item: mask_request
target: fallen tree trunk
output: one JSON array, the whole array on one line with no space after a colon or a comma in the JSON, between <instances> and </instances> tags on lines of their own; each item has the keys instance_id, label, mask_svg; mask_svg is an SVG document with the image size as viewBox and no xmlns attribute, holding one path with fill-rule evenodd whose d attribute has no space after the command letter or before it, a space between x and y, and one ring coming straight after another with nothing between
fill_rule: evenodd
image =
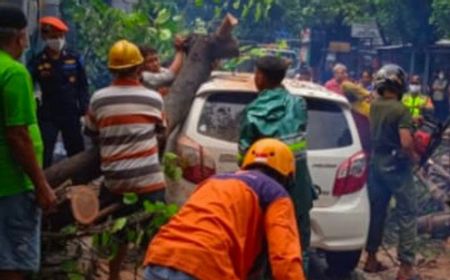
<instances>
[{"instance_id":1,"label":"fallen tree trunk","mask_svg":"<svg viewBox=\"0 0 450 280\"><path fill-rule=\"evenodd\" d=\"M95 179L101 176L99 150L94 147L72 157L63 160L50 167L45 170L45 175L50 185L54 188L56 188L70 179L72 185L79 185L86 184Z\"/></svg>"},{"instance_id":2,"label":"fallen tree trunk","mask_svg":"<svg viewBox=\"0 0 450 280\"><path fill-rule=\"evenodd\" d=\"M423 216L418 219L418 232L421 234L429 234L436 238L444 238L450 236L450 212L442 212L438 213L434 213L429 215Z\"/></svg>"},{"instance_id":3,"label":"fallen tree trunk","mask_svg":"<svg viewBox=\"0 0 450 280\"><path fill-rule=\"evenodd\" d=\"M167 134L169 135L166 151L174 152L174 142L176 139L177 129L187 117L196 93L198 89L210 76L215 61L219 59L233 57L239 55L239 49L237 41L232 37L231 32L233 28L238 22L232 15L228 14L224 19L221 25L214 34L206 36L199 35L195 37L195 41L178 76L165 99L165 106L168 122Z\"/></svg>"}]
</instances>

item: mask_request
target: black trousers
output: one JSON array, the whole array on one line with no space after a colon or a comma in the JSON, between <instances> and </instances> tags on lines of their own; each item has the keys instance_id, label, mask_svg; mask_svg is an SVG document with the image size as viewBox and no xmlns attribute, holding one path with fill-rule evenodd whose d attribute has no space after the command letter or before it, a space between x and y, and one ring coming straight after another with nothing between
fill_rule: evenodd
<instances>
[{"instance_id":1,"label":"black trousers","mask_svg":"<svg viewBox=\"0 0 450 280\"><path fill-rule=\"evenodd\" d=\"M44 168L49 167L52 163L54 150L57 139L58 133L61 132L64 146L69 156L71 156L83 151L84 149L84 142L81 129L81 123L79 117L67 117L65 118L59 118L45 119L41 118L39 121L39 124L44 144Z\"/></svg>"}]
</instances>

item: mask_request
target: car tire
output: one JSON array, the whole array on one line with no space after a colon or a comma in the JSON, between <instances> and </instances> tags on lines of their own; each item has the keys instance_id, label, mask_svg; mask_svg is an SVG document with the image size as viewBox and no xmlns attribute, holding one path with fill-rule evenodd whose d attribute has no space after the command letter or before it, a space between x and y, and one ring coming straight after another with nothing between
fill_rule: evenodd
<instances>
[{"instance_id":1,"label":"car tire","mask_svg":"<svg viewBox=\"0 0 450 280\"><path fill-rule=\"evenodd\" d=\"M327 274L337 276L346 276L350 274L358 265L361 256L362 250L356 250L354 251L344 251L338 252L326 251L325 253L328 266Z\"/></svg>"}]
</instances>

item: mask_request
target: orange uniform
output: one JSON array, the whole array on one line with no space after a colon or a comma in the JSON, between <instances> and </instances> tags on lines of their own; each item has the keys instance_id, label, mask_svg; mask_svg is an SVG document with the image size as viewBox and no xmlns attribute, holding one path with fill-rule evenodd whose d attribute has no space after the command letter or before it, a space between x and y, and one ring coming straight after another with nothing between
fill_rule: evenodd
<instances>
[{"instance_id":1,"label":"orange uniform","mask_svg":"<svg viewBox=\"0 0 450 280\"><path fill-rule=\"evenodd\" d=\"M218 280L247 279L248 275L254 270L256 258L264 253L263 244L267 241L267 249L274 279L285 280L295 279L300 280L305 279L302 268L301 252L293 205L286 190L274 180L257 171L242 171L237 173L216 176L206 181L199 186L177 215L172 218L167 225L163 226L151 243L147 251L145 265L154 265L172 268L185 273L199 280Z\"/></svg>"}]
</instances>

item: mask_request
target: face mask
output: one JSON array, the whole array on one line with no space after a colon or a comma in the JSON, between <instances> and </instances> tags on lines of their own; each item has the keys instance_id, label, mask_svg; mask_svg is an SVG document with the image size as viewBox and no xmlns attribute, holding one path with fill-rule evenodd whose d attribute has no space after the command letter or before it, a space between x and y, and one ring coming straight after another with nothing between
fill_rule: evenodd
<instances>
[{"instance_id":1,"label":"face mask","mask_svg":"<svg viewBox=\"0 0 450 280\"><path fill-rule=\"evenodd\" d=\"M63 48L65 44L65 38L59 38L55 39L50 39L46 40L46 43L49 48L55 51L61 51Z\"/></svg>"},{"instance_id":2,"label":"face mask","mask_svg":"<svg viewBox=\"0 0 450 280\"><path fill-rule=\"evenodd\" d=\"M439 77L438 75L439 79L444 79L445 77L444 73L439 73Z\"/></svg>"},{"instance_id":3,"label":"face mask","mask_svg":"<svg viewBox=\"0 0 450 280\"><path fill-rule=\"evenodd\" d=\"M411 92L413 93L417 93L420 92L421 88L421 86L419 85L410 85L409 87Z\"/></svg>"}]
</instances>

